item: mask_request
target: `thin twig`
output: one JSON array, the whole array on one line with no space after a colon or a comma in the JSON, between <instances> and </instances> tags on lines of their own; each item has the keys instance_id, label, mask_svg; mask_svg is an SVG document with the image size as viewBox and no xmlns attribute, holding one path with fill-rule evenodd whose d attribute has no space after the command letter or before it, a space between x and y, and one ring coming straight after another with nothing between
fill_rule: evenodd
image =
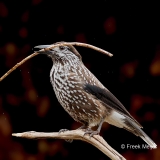
<instances>
[{"instance_id":1,"label":"thin twig","mask_svg":"<svg viewBox=\"0 0 160 160\"><path fill-rule=\"evenodd\" d=\"M76 42L62 42L58 44L54 44L49 47L50 48L54 48L58 46L69 45L73 45L80 46L88 48L90 48L97 51L105 54L111 57L113 56L112 54L104 50L89 44ZM7 72L0 78L0 82L1 81L5 78L13 71L28 60L35 56L39 54L40 53L36 52L32 54L27 57L20 62L18 63Z\"/></svg>"},{"instance_id":2,"label":"thin twig","mask_svg":"<svg viewBox=\"0 0 160 160\"><path fill-rule=\"evenodd\" d=\"M97 148L110 158L110 159L115 160L127 160L115 150L109 145L108 144L102 137L98 135L94 135L93 137L90 137L87 135L84 136L84 133L86 133L82 130L73 130L71 131L67 131L59 133L59 132L46 133L42 132L36 132L32 131L20 133L13 133L12 136L24 138L31 139L44 139L48 138L50 139L54 138L59 139L69 139L80 140L85 141L91 144Z\"/></svg>"},{"instance_id":3,"label":"thin twig","mask_svg":"<svg viewBox=\"0 0 160 160\"><path fill-rule=\"evenodd\" d=\"M39 54L40 53L36 52L32 54L25 58L20 62L18 63L8 71L0 78L0 82L1 81L5 78L12 72L17 68L28 60L35 56Z\"/></svg>"},{"instance_id":4,"label":"thin twig","mask_svg":"<svg viewBox=\"0 0 160 160\"><path fill-rule=\"evenodd\" d=\"M95 46L89 44L77 42L62 42L58 44L54 44L49 47L50 48L54 48L58 46L71 45L79 46L83 47L90 48L97 51L107 55L110 57L111 57L114 55L109 52Z\"/></svg>"}]
</instances>

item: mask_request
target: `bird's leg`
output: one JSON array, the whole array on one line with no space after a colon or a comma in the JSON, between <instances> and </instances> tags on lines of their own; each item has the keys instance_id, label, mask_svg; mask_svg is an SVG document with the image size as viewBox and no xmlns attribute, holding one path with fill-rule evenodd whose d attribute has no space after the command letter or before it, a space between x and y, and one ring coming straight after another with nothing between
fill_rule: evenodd
<instances>
[{"instance_id":1,"label":"bird's leg","mask_svg":"<svg viewBox=\"0 0 160 160\"><path fill-rule=\"evenodd\" d=\"M86 124L84 124L80 127L76 129L78 130L87 128Z\"/></svg>"},{"instance_id":2,"label":"bird's leg","mask_svg":"<svg viewBox=\"0 0 160 160\"><path fill-rule=\"evenodd\" d=\"M84 134L85 136L85 134L89 134L90 138L91 137L94 135L96 135L100 133L101 128L104 121L104 120L103 118L100 122L98 127L96 131L94 131L90 128L87 128Z\"/></svg>"}]
</instances>

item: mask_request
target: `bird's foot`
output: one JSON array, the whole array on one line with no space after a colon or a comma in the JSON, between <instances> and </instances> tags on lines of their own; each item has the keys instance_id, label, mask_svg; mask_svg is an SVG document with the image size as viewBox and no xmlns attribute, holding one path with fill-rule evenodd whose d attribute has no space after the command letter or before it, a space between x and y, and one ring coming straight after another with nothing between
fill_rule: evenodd
<instances>
[{"instance_id":1,"label":"bird's foot","mask_svg":"<svg viewBox=\"0 0 160 160\"><path fill-rule=\"evenodd\" d=\"M61 129L60 131L59 129L59 133L65 132L70 130L66 129Z\"/></svg>"},{"instance_id":2,"label":"bird's foot","mask_svg":"<svg viewBox=\"0 0 160 160\"><path fill-rule=\"evenodd\" d=\"M97 135L101 132L97 130L95 131L94 132L91 128L87 128L84 134L84 136L87 134L89 134L90 137L93 137L93 135Z\"/></svg>"},{"instance_id":3,"label":"bird's foot","mask_svg":"<svg viewBox=\"0 0 160 160\"><path fill-rule=\"evenodd\" d=\"M66 139L65 141L69 143L72 143L73 141L73 139Z\"/></svg>"},{"instance_id":4,"label":"bird's foot","mask_svg":"<svg viewBox=\"0 0 160 160\"><path fill-rule=\"evenodd\" d=\"M66 129L62 129L58 131L60 132L58 133L62 133L70 130ZM71 143L73 142L73 139L67 139L64 141Z\"/></svg>"}]
</instances>

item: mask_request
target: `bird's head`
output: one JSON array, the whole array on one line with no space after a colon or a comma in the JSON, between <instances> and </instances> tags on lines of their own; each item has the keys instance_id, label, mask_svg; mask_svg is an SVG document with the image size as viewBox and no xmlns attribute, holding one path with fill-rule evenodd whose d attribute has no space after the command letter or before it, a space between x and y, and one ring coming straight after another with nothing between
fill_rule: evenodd
<instances>
[{"instance_id":1,"label":"bird's head","mask_svg":"<svg viewBox=\"0 0 160 160\"><path fill-rule=\"evenodd\" d=\"M37 52L40 52L38 53L45 54L51 58L52 58L53 62L57 62L74 61L72 60L77 61L75 60L80 61L82 60L80 59L82 59L80 54L78 52L73 46L69 45L62 46L58 46L54 48L48 48L52 46L51 45L40 45L33 48L35 48L41 49L41 50ZM56 44L60 44L60 42L58 43L54 43ZM45 50L42 50L43 48Z\"/></svg>"}]
</instances>

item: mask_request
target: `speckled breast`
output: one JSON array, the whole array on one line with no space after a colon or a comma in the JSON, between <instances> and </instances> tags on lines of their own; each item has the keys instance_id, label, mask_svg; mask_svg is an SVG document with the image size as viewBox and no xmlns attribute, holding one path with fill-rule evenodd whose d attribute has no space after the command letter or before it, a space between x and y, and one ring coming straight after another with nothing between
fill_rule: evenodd
<instances>
[{"instance_id":1,"label":"speckled breast","mask_svg":"<svg viewBox=\"0 0 160 160\"><path fill-rule=\"evenodd\" d=\"M88 72L88 70L83 71L85 70L82 68L73 68L67 71L66 73L64 69L60 70L53 70L53 74L51 74L51 82L53 86L56 96L58 100L63 107L70 115L73 119L79 122L84 123L94 123L93 126L96 123L99 123L100 119L103 118L102 113L103 112L100 107L101 105L99 101L97 101L93 98L84 90L84 86L87 82L91 84L96 85L96 79L94 79L94 75L90 80L91 73Z\"/></svg>"}]
</instances>

